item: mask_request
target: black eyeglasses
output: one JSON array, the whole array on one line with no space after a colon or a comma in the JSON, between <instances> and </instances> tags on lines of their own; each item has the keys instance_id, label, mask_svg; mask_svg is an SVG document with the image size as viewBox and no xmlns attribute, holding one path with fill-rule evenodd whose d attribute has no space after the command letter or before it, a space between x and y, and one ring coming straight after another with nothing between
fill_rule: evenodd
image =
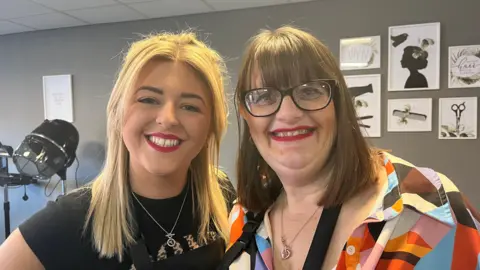
<instances>
[{"instance_id":1,"label":"black eyeglasses","mask_svg":"<svg viewBox=\"0 0 480 270\"><path fill-rule=\"evenodd\" d=\"M248 90L242 93L242 101L246 109L252 116L259 117L264 117L272 115L278 112L285 96L290 96L294 104L300 109L306 111L314 111L321 110L328 106L333 96L333 90L337 85L336 80L330 79L318 79L285 90L281 90L271 87L265 87Z\"/></svg>"}]
</instances>

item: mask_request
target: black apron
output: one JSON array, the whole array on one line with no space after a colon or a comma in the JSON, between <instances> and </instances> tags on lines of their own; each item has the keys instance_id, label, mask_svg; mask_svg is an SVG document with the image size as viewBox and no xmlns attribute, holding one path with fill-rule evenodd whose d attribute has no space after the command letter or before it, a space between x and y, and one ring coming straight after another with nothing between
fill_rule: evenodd
<instances>
[{"instance_id":1,"label":"black apron","mask_svg":"<svg viewBox=\"0 0 480 270\"><path fill-rule=\"evenodd\" d=\"M194 270L212 270L217 268L223 257L225 249L225 245L223 239L219 237L213 242L207 245L188 251L183 254L175 255L163 260L152 262L148 253L144 238L142 237L128 250L136 270L167 270L171 269Z\"/></svg>"}]
</instances>

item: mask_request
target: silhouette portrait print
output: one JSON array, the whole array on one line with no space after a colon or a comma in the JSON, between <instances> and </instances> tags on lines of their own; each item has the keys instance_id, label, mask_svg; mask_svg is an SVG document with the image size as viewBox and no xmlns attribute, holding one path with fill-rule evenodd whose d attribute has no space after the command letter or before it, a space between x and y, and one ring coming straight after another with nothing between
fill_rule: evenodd
<instances>
[{"instance_id":1,"label":"silhouette portrait print","mask_svg":"<svg viewBox=\"0 0 480 270\"><path fill-rule=\"evenodd\" d=\"M410 75L407 79L405 83L405 88L428 88L428 82L426 78L419 70L425 69L428 65L428 52L420 47L416 46L408 46L404 48L403 57L402 55L401 64L402 68L406 68L410 71Z\"/></svg>"}]
</instances>

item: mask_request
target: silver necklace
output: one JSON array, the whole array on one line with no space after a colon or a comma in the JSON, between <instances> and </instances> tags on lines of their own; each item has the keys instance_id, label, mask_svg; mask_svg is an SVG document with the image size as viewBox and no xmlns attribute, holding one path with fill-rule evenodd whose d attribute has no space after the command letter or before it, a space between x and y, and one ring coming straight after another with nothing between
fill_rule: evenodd
<instances>
[{"instance_id":1,"label":"silver necklace","mask_svg":"<svg viewBox=\"0 0 480 270\"><path fill-rule=\"evenodd\" d=\"M172 228L169 233L166 229L164 229L161 225L147 210L140 201L134 193L135 192L131 192L133 196L135 199L143 209L148 216L158 225L158 227L164 231L168 240L167 241L167 245L170 247L174 247L176 242L173 238L175 235L173 232L176 226L183 209L188 193L190 185L187 182L187 190L183 199L183 201L180 209L175 222Z\"/></svg>"},{"instance_id":2,"label":"silver necklace","mask_svg":"<svg viewBox=\"0 0 480 270\"><path fill-rule=\"evenodd\" d=\"M281 238L282 246L281 257L284 261L292 256L292 250L291 246L299 234L314 216L320 208L319 206L313 213L306 221L295 235L291 241L288 245L287 242L284 232L283 227L283 217L284 207L281 211L281 234L282 234Z\"/></svg>"}]
</instances>

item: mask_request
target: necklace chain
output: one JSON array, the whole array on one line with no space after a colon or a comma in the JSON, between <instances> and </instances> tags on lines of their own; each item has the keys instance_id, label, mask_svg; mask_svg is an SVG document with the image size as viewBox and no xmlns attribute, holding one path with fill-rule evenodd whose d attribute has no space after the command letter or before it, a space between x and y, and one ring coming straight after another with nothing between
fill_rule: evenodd
<instances>
[{"instance_id":1,"label":"necklace chain","mask_svg":"<svg viewBox=\"0 0 480 270\"><path fill-rule=\"evenodd\" d=\"M176 241L172 238L176 235L173 232L176 227L177 224L180 216L183 210L184 204L185 204L189 189L190 186L187 182L187 190L183 199L183 201L181 207L177 216L174 224L172 228L169 233L157 220L156 220L144 206L140 201L133 191L131 192L134 198L145 212L156 224L161 229L165 232L165 236L167 237L167 245L171 247L175 246Z\"/></svg>"},{"instance_id":2,"label":"necklace chain","mask_svg":"<svg viewBox=\"0 0 480 270\"><path fill-rule=\"evenodd\" d=\"M284 219L283 217L284 213L284 207L281 211L281 232L282 236L281 237L282 246L283 246L281 253L281 258L284 260L290 258L292 254L292 250L291 246L299 234L314 216L320 208L321 207L317 207L317 208L312 214L305 222L302 226L294 236L292 240L291 239L290 244L287 244L287 241L285 236L283 227Z\"/></svg>"}]
</instances>

